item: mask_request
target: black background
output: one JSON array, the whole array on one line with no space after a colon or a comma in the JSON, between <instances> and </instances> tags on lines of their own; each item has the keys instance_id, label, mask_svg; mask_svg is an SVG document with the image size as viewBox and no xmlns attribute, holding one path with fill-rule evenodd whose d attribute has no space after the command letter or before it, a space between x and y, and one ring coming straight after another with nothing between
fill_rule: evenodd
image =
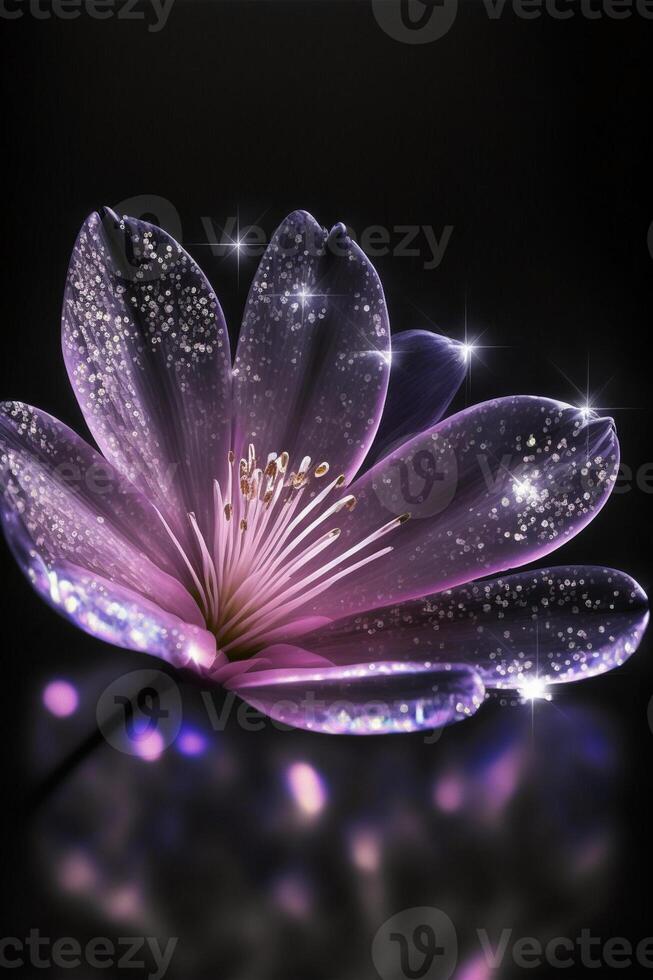
<instances>
[{"instance_id":1,"label":"black background","mask_svg":"<svg viewBox=\"0 0 653 980\"><path fill-rule=\"evenodd\" d=\"M628 19L521 20L508 11L492 22L481 5L464 5L448 35L428 45L403 45L383 32L367 2L177 2L163 31L150 33L144 22L20 18L2 23L4 176L0 395L36 404L86 433L60 357L59 318L66 264L79 226L88 211L138 195L161 195L173 203L182 221L184 244L205 268L235 332L255 262L213 256L200 217L211 216L217 226L238 211L242 225L256 220L270 234L283 215L301 206L327 226L341 219L357 230L375 225L453 225L450 243L437 270L422 267L430 256L385 256L376 261L386 292L394 331L429 325L462 339L467 304L469 335L487 347L474 362L470 389L457 403L516 392L548 395L577 403L585 386L589 354L591 391L599 405L613 406L625 463L635 472L650 461L650 325L653 261L646 240L653 213L650 147L653 23L635 15ZM629 841L597 929L636 940L652 931L648 911L632 885L637 877L646 885L651 872L649 789L653 744L646 711L653 689L650 641L647 637L635 658L617 673L576 686L573 698L612 713L621 736L623 776L622 823ZM1 620L3 750L5 754L5 813L14 811L33 780L21 751L39 677L91 656L108 664L122 655L80 634L40 603L2 546ZM651 592L651 495L638 487L616 494L594 523L556 555L554 561L605 564L628 571ZM2 882L9 896L22 891L28 840L21 820L6 836ZM53 914L35 886L23 900L22 910L37 925Z\"/></svg>"}]
</instances>

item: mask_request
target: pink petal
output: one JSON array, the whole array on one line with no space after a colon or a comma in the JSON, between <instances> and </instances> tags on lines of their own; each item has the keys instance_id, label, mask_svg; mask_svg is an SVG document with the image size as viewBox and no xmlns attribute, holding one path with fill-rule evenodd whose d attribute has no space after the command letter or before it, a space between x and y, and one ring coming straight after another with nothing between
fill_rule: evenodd
<instances>
[{"instance_id":1,"label":"pink petal","mask_svg":"<svg viewBox=\"0 0 653 980\"><path fill-rule=\"evenodd\" d=\"M37 588L35 568L47 577L63 564L79 568L151 599L172 614L188 622L204 625L198 606L179 580L170 544L155 513L141 494L95 451L66 426L45 413L21 403L2 403L0 410L0 515L7 539L23 571Z\"/></svg>"},{"instance_id":2,"label":"pink petal","mask_svg":"<svg viewBox=\"0 0 653 980\"><path fill-rule=\"evenodd\" d=\"M187 511L195 511L204 530L210 526L212 480L222 473L230 443L231 369L228 337L221 308L207 280L192 258L164 231L145 222L117 216L108 209L87 218L76 241L69 267L62 318L63 348L68 374L89 427L104 455L160 508L174 529L188 542Z\"/></svg>"},{"instance_id":3,"label":"pink petal","mask_svg":"<svg viewBox=\"0 0 653 980\"><path fill-rule=\"evenodd\" d=\"M333 734L387 734L437 728L468 717L478 709L484 697L484 688L480 677L467 666L432 664L417 661L355 664L344 667L302 668L252 671L233 680L228 686L255 708L279 722L295 727Z\"/></svg>"},{"instance_id":4,"label":"pink petal","mask_svg":"<svg viewBox=\"0 0 653 980\"><path fill-rule=\"evenodd\" d=\"M28 572L28 577L36 590L58 612L86 632L112 645L158 656L177 667L210 668L216 659L215 636L201 627L184 621L137 593L77 567L63 563L54 566L46 573L42 564L36 559Z\"/></svg>"},{"instance_id":5,"label":"pink petal","mask_svg":"<svg viewBox=\"0 0 653 980\"><path fill-rule=\"evenodd\" d=\"M602 567L568 566L528 571L458 587L453 590L342 619L307 635L303 641L311 650L338 664L395 659L412 661L418 657L440 662L468 663L483 679L486 687L519 687L535 677L546 683L571 681L603 673L621 664L635 652L648 622L647 598L640 586L625 573Z\"/></svg>"},{"instance_id":6,"label":"pink petal","mask_svg":"<svg viewBox=\"0 0 653 980\"><path fill-rule=\"evenodd\" d=\"M467 364L461 344L444 336L422 330L412 330L393 335L389 386L381 423L365 465L387 454L390 450L440 421L465 378Z\"/></svg>"},{"instance_id":7,"label":"pink petal","mask_svg":"<svg viewBox=\"0 0 653 980\"><path fill-rule=\"evenodd\" d=\"M292 213L278 229L264 255L249 294L234 367L234 404L237 416L238 447L254 442L260 460L272 452L289 451L292 465L298 466L305 454L315 462L328 461L334 471L353 476L368 451L379 424L389 377L389 325L384 295L375 269L340 225L327 234L305 211Z\"/></svg>"},{"instance_id":8,"label":"pink petal","mask_svg":"<svg viewBox=\"0 0 653 980\"><path fill-rule=\"evenodd\" d=\"M350 487L359 502L354 510L337 516L344 544L352 543L406 511L412 516L383 541L395 551L369 565L357 581L344 578L315 602L315 612L336 617L428 594L527 563L553 551L577 534L601 509L613 487L619 463L618 441L611 418L586 419L580 410L549 399L515 395L479 404L447 419L393 451Z\"/></svg>"},{"instance_id":9,"label":"pink petal","mask_svg":"<svg viewBox=\"0 0 653 980\"><path fill-rule=\"evenodd\" d=\"M271 676L280 677L282 673L290 668L294 669L298 668L331 667L333 663L324 657L306 650L286 644L275 644L264 649L253 657L240 661L229 662L226 658L218 663L211 673L211 679L230 689L236 689L243 675L252 671L265 671Z\"/></svg>"}]
</instances>

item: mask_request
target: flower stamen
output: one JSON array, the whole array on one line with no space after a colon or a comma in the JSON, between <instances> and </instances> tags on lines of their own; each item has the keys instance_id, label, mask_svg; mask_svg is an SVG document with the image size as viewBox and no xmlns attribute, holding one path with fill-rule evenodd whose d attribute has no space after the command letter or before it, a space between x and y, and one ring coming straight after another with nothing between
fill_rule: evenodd
<instances>
[{"instance_id":1,"label":"flower stamen","mask_svg":"<svg viewBox=\"0 0 653 980\"><path fill-rule=\"evenodd\" d=\"M188 554L159 510L158 516L188 570L207 628L214 632L219 648L232 659L240 659L256 652L293 621L295 612L342 578L387 555L393 548L385 547L359 558L358 554L406 521L408 513L393 519L320 565L317 559L328 549L334 547L341 536L341 528L333 527L316 535L325 523L356 506L356 497L349 493L329 503L328 497L343 488L347 478L341 473L317 492L311 491L312 480L324 477L330 469L326 460L311 468L311 456L304 455L296 471L288 473L290 458L287 452L268 454L264 468L258 465L254 444L249 444L246 457L239 459L236 482L234 478L235 454L229 450L224 491L219 481L213 480L212 533L207 537L194 513L188 513L197 555Z\"/></svg>"}]
</instances>

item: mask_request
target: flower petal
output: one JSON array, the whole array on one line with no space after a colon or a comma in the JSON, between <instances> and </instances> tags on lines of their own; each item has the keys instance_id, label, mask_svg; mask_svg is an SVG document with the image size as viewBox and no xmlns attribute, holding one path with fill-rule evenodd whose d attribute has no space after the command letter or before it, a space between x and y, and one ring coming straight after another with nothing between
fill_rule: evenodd
<instances>
[{"instance_id":1,"label":"flower petal","mask_svg":"<svg viewBox=\"0 0 653 980\"><path fill-rule=\"evenodd\" d=\"M385 539L394 553L371 563L357 582L345 577L320 598L314 609L323 615L339 616L425 595L530 562L556 549L580 531L601 509L614 485L619 461L618 441L611 418L586 418L582 411L546 398L517 396L481 403L445 420L399 447L356 481L350 489L359 502L355 509L337 517L344 541L356 542L395 516L408 512L412 516Z\"/></svg>"},{"instance_id":2,"label":"flower petal","mask_svg":"<svg viewBox=\"0 0 653 980\"><path fill-rule=\"evenodd\" d=\"M273 670L275 675L280 675L282 671L289 669L327 667L333 666L330 660L324 657L286 643L270 645L254 656L240 661L230 661L225 657L215 664L214 668L211 672L211 680L223 685L233 688L237 687L240 677L251 671Z\"/></svg>"},{"instance_id":3,"label":"flower petal","mask_svg":"<svg viewBox=\"0 0 653 980\"><path fill-rule=\"evenodd\" d=\"M7 539L23 571L35 585L34 570L37 565L46 577L63 564L70 564L154 600L162 608L188 622L204 625L194 600L178 579L178 570L158 518L143 496L96 452L65 425L45 413L21 403L0 404L0 515Z\"/></svg>"},{"instance_id":4,"label":"flower petal","mask_svg":"<svg viewBox=\"0 0 653 980\"><path fill-rule=\"evenodd\" d=\"M290 215L275 233L263 257L249 294L234 367L234 399L239 449L253 441L262 460L271 452L288 451L296 466L306 454L316 463L326 459L334 470L353 477L370 447L380 420L389 377L389 325L383 290L373 266L340 225L327 234L307 213L299 211Z\"/></svg>"},{"instance_id":5,"label":"flower petal","mask_svg":"<svg viewBox=\"0 0 653 980\"><path fill-rule=\"evenodd\" d=\"M108 643L124 648L148 653L160 657L177 667L212 667L216 657L215 636L200 626L185 622L139 594L75 566L64 563L57 564L48 571L39 560L35 558L28 572L28 577L36 591L58 612L84 631Z\"/></svg>"},{"instance_id":6,"label":"flower petal","mask_svg":"<svg viewBox=\"0 0 653 980\"><path fill-rule=\"evenodd\" d=\"M428 666L421 662L355 664L344 667L305 668L253 671L237 677L227 685L252 706L279 722L295 727L332 734L387 734L437 728L468 717L478 709L484 697L484 688L480 677L467 666L435 664Z\"/></svg>"},{"instance_id":7,"label":"flower petal","mask_svg":"<svg viewBox=\"0 0 653 980\"><path fill-rule=\"evenodd\" d=\"M410 330L393 335L389 386L380 427L366 460L366 464L386 455L394 447L440 421L465 378L467 367L462 345L448 337L422 330Z\"/></svg>"},{"instance_id":8,"label":"flower petal","mask_svg":"<svg viewBox=\"0 0 653 980\"><path fill-rule=\"evenodd\" d=\"M496 579L476 582L431 596L340 620L307 635L302 641L313 651L338 664L368 660L414 660L418 657L438 663L453 661L470 665L483 679L487 687L517 688L536 678L543 683L571 681L600 674L620 665L636 651L648 621L647 599L641 587L625 573L608 568L587 566L567 566L527 571Z\"/></svg>"},{"instance_id":9,"label":"flower petal","mask_svg":"<svg viewBox=\"0 0 653 980\"><path fill-rule=\"evenodd\" d=\"M62 343L68 374L89 427L103 454L165 514L170 524L188 541L191 535L185 515L194 510L203 529L210 527L212 479L221 476L230 442L231 370L228 335L219 303L200 269L179 244L160 228L129 217L120 218L107 209L86 219L76 242L69 267L62 318Z\"/></svg>"}]
</instances>

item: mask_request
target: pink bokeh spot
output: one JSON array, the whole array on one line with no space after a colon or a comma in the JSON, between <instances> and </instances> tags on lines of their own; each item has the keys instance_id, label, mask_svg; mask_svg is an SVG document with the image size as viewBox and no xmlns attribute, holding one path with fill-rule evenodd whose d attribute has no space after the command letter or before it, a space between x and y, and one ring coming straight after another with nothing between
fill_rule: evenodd
<instances>
[{"instance_id":1,"label":"pink bokeh spot","mask_svg":"<svg viewBox=\"0 0 653 980\"><path fill-rule=\"evenodd\" d=\"M162 735L157 730L153 730L134 742L135 753L143 760L147 762L154 762L160 757L166 747Z\"/></svg>"},{"instance_id":2,"label":"pink bokeh spot","mask_svg":"<svg viewBox=\"0 0 653 980\"><path fill-rule=\"evenodd\" d=\"M64 718L74 714L77 709L79 702L78 694L74 686L65 680L57 680L49 683L43 691L42 700L45 707L53 716L60 718Z\"/></svg>"},{"instance_id":3,"label":"pink bokeh spot","mask_svg":"<svg viewBox=\"0 0 653 980\"><path fill-rule=\"evenodd\" d=\"M456 774L450 774L444 776L439 780L434 789L433 796L434 803L443 813L453 813L460 809L464 801L464 784L462 779Z\"/></svg>"},{"instance_id":4,"label":"pink bokeh spot","mask_svg":"<svg viewBox=\"0 0 653 980\"><path fill-rule=\"evenodd\" d=\"M324 808L327 801L327 794L325 785L318 772L310 764L303 762L296 762L289 767L286 778L290 792L299 810L306 816L312 818L317 817Z\"/></svg>"}]
</instances>

